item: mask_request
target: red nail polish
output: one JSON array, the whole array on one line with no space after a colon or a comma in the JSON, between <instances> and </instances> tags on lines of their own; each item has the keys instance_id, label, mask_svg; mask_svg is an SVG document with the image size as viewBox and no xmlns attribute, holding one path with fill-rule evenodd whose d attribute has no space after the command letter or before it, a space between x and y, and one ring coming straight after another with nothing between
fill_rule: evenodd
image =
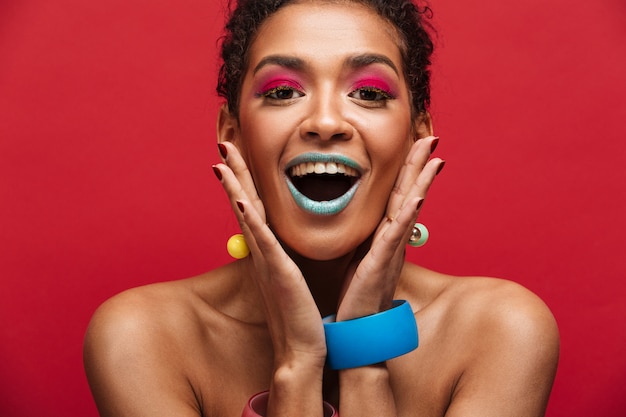
<instances>
[{"instance_id":1,"label":"red nail polish","mask_svg":"<svg viewBox=\"0 0 626 417\"><path fill-rule=\"evenodd\" d=\"M420 210L421 206L423 205L424 199L422 199L417 203L416 210L416 211Z\"/></svg>"},{"instance_id":2,"label":"red nail polish","mask_svg":"<svg viewBox=\"0 0 626 417\"><path fill-rule=\"evenodd\" d=\"M435 149L436 149L439 142L439 138L435 138L431 143L431 151L430 149L431 154L434 153Z\"/></svg>"},{"instance_id":3,"label":"red nail polish","mask_svg":"<svg viewBox=\"0 0 626 417\"><path fill-rule=\"evenodd\" d=\"M243 215L245 211L243 203L239 201L236 202L238 208Z\"/></svg>"},{"instance_id":4,"label":"red nail polish","mask_svg":"<svg viewBox=\"0 0 626 417\"><path fill-rule=\"evenodd\" d=\"M218 167L214 166L212 166L214 172L219 181L221 182L223 177L222 176L221 172Z\"/></svg>"},{"instance_id":5,"label":"red nail polish","mask_svg":"<svg viewBox=\"0 0 626 417\"><path fill-rule=\"evenodd\" d=\"M438 169L437 170L436 175L437 175L441 172L444 167L446 161L442 161L439 165Z\"/></svg>"},{"instance_id":6,"label":"red nail polish","mask_svg":"<svg viewBox=\"0 0 626 417\"><path fill-rule=\"evenodd\" d=\"M218 149L220 154L223 159L226 159L228 154L227 149L225 145L221 143L218 144Z\"/></svg>"}]
</instances>

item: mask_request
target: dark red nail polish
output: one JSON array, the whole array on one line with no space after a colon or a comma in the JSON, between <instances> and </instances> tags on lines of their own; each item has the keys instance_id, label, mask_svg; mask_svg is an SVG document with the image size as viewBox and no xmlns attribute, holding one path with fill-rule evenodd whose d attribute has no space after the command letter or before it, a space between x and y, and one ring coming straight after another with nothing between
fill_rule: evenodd
<instances>
[{"instance_id":1,"label":"dark red nail polish","mask_svg":"<svg viewBox=\"0 0 626 417\"><path fill-rule=\"evenodd\" d=\"M212 166L214 172L219 181L221 182L223 177L222 176L221 172L218 167L214 166Z\"/></svg>"},{"instance_id":2,"label":"dark red nail polish","mask_svg":"<svg viewBox=\"0 0 626 417\"><path fill-rule=\"evenodd\" d=\"M424 199L422 199L417 203L416 210L416 211L420 210L420 209L424 202Z\"/></svg>"},{"instance_id":3,"label":"dark red nail polish","mask_svg":"<svg viewBox=\"0 0 626 417\"><path fill-rule=\"evenodd\" d=\"M430 149L431 154L434 153L435 149L436 149L439 142L439 138L435 138L431 143L431 151Z\"/></svg>"},{"instance_id":4,"label":"dark red nail polish","mask_svg":"<svg viewBox=\"0 0 626 417\"><path fill-rule=\"evenodd\" d=\"M220 154L223 159L226 159L228 154L227 149L225 145L221 143L218 144L218 149Z\"/></svg>"},{"instance_id":5,"label":"dark red nail polish","mask_svg":"<svg viewBox=\"0 0 626 417\"><path fill-rule=\"evenodd\" d=\"M439 165L438 169L437 170L436 175L437 175L441 172L444 167L446 161L442 161Z\"/></svg>"},{"instance_id":6,"label":"dark red nail polish","mask_svg":"<svg viewBox=\"0 0 626 417\"><path fill-rule=\"evenodd\" d=\"M245 211L243 203L239 201L236 202L238 208L243 215Z\"/></svg>"}]
</instances>

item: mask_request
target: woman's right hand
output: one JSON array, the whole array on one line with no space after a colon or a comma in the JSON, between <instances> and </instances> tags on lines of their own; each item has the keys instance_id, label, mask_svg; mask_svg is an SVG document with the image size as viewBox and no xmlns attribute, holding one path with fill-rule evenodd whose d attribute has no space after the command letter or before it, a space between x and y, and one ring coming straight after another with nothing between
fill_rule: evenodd
<instances>
[{"instance_id":1,"label":"woman's right hand","mask_svg":"<svg viewBox=\"0 0 626 417\"><path fill-rule=\"evenodd\" d=\"M306 366L309 372L319 367L320 373L325 363L326 353L325 335L319 310L303 276L298 267L283 249L276 237L266 223L266 216L263 204L257 193L253 180L245 162L236 146L229 142L224 142L219 145L221 154L225 163L214 166L228 196L250 250L250 255L243 261L249 263L249 270L262 295L267 315L267 323L274 347L274 370L285 369L293 370Z\"/></svg>"}]
</instances>

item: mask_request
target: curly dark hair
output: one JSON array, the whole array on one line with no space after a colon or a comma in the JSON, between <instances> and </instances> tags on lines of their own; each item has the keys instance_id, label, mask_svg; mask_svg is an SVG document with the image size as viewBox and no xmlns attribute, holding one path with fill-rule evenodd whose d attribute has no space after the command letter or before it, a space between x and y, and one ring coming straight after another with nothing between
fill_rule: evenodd
<instances>
[{"instance_id":1,"label":"curly dark hair","mask_svg":"<svg viewBox=\"0 0 626 417\"><path fill-rule=\"evenodd\" d=\"M430 34L433 29L429 21L432 16L432 11L427 5L421 6L410 0L323 0L332 3L352 2L364 5L374 10L384 19L391 23L397 30L402 43L400 47L403 61L403 71L411 92L413 112L419 114L426 111L430 103L430 60L433 50L433 44ZM231 114L238 118L240 91L248 63L248 51L262 23L279 9L289 4L298 3L298 0L229 0L228 5L229 14L225 29L225 33L221 39L221 52L222 64L220 68L217 89L218 95L226 99Z\"/></svg>"}]
</instances>

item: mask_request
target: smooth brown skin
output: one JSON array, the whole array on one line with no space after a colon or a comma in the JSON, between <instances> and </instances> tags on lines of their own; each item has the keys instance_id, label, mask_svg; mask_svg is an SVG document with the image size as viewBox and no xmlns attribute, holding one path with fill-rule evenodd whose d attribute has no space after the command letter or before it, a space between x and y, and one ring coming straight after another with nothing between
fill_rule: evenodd
<instances>
[{"instance_id":1,"label":"smooth brown skin","mask_svg":"<svg viewBox=\"0 0 626 417\"><path fill-rule=\"evenodd\" d=\"M272 374L272 346L254 285L242 272L239 264L235 263L201 276L187 280L157 284L127 291L106 302L94 316L85 344L86 369L101 416L240 416L244 405L250 396L269 387ZM415 311L420 331L420 347L412 353L387 362L399 416L543 416L556 366L558 343L554 321L544 304L528 291L510 282L490 279L449 277L407 263L396 298L408 299Z\"/></svg>"},{"instance_id":2,"label":"smooth brown skin","mask_svg":"<svg viewBox=\"0 0 626 417\"><path fill-rule=\"evenodd\" d=\"M101 416L238 416L251 394L270 388L269 416L322 416L322 398L340 406L341 417L382 416L540 416L544 413L558 361L558 333L552 314L538 298L517 284L498 279L450 277L404 262L405 244L411 225L442 161L431 157L432 129L428 115L411 116L410 98L402 74L379 62L366 67L364 73L381 75L397 88L395 99L371 102L353 91L354 80L363 78L363 69L346 65L355 54L384 55L398 68L402 67L395 30L368 9L356 5L305 2L284 7L264 23L250 51L250 67L243 84L239 121L234 120L223 107L218 120L218 136L229 156L217 168L252 252L249 257L191 279L152 285L126 291L103 304L94 315L86 336L84 350L85 368ZM380 364L337 372L324 370L325 348L321 316L337 311L340 321L384 310L394 298L409 300L420 329L420 347L409 354ZM289 159L308 151L340 153L357 160L363 169L359 191L348 207L335 216L314 216L296 207L281 176ZM264 70L290 74L304 85L292 97L280 102L256 95ZM253 71L264 58L276 55L301 58L303 64L296 72L275 64Z\"/></svg>"}]
</instances>

